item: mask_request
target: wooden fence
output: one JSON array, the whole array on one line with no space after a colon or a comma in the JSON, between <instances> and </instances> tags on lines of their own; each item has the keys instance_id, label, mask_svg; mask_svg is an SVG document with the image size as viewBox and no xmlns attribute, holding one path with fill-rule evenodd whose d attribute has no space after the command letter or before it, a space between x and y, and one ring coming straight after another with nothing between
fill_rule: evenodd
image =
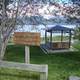
<instances>
[{"instance_id":1,"label":"wooden fence","mask_svg":"<svg viewBox=\"0 0 80 80\"><path fill-rule=\"evenodd\" d=\"M40 74L40 80L48 80L48 65L42 65L28 64L24 63L10 62L4 61L0 61L0 68L5 68L16 69L20 70L33 71L41 73Z\"/></svg>"}]
</instances>

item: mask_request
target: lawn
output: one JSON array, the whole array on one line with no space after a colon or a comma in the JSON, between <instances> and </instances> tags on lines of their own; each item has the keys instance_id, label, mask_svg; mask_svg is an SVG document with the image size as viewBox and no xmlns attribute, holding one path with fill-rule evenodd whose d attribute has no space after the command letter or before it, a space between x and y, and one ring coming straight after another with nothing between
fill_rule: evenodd
<instances>
[{"instance_id":1,"label":"lawn","mask_svg":"<svg viewBox=\"0 0 80 80\"><path fill-rule=\"evenodd\" d=\"M5 68L0 68L0 80L38 80L39 78L39 73L26 71L22 70L13 69Z\"/></svg>"},{"instance_id":2,"label":"lawn","mask_svg":"<svg viewBox=\"0 0 80 80\"><path fill-rule=\"evenodd\" d=\"M72 52L67 53L55 54L44 54L40 48L41 47L30 47L30 56L31 58L30 63L35 64L48 64L49 72L48 76L48 80L67 80L69 76L73 75L78 76L80 76L80 44L78 44L74 46L79 49L79 52L75 52L71 53ZM7 45L6 53L4 59L4 60L18 62L22 62L20 63L24 62L24 46L16 45L9 45L8 47ZM23 80L25 80L24 78Z\"/></svg>"}]
</instances>

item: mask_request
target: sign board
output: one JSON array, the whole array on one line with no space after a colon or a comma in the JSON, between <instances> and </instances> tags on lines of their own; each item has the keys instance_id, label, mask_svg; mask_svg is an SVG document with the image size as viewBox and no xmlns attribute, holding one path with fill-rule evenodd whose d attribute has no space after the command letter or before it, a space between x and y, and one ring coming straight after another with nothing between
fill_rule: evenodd
<instances>
[{"instance_id":1,"label":"sign board","mask_svg":"<svg viewBox=\"0 0 80 80\"><path fill-rule=\"evenodd\" d=\"M40 46L40 33L28 32L14 32L13 39L14 43L17 44L26 45L31 46L29 45L36 46Z\"/></svg>"}]
</instances>

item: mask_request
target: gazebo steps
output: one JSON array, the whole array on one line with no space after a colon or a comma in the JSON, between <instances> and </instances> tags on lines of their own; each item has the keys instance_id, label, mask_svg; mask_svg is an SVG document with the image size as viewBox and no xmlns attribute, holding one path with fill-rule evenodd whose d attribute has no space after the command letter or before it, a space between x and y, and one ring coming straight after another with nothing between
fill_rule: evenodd
<instances>
[{"instance_id":1,"label":"gazebo steps","mask_svg":"<svg viewBox=\"0 0 80 80\"><path fill-rule=\"evenodd\" d=\"M42 47L44 46L42 44L40 47L42 51L46 54L48 53L46 49L47 48Z\"/></svg>"}]
</instances>

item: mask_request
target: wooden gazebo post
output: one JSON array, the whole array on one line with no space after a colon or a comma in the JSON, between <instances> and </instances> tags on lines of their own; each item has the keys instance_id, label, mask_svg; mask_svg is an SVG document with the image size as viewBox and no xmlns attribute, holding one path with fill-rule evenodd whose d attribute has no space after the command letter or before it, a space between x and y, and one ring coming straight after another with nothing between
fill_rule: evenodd
<instances>
[{"instance_id":1,"label":"wooden gazebo post","mask_svg":"<svg viewBox=\"0 0 80 80\"><path fill-rule=\"evenodd\" d=\"M52 30L50 33L50 41L52 44Z\"/></svg>"},{"instance_id":2,"label":"wooden gazebo post","mask_svg":"<svg viewBox=\"0 0 80 80\"><path fill-rule=\"evenodd\" d=\"M63 29L61 32L61 43L63 40Z\"/></svg>"},{"instance_id":3,"label":"wooden gazebo post","mask_svg":"<svg viewBox=\"0 0 80 80\"><path fill-rule=\"evenodd\" d=\"M71 45L71 30L69 30L69 49Z\"/></svg>"},{"instance_id":4,"label":"wooden gazebo post","mask_svg":"<svg viewBox=\"0 0 80 80\"><path fill-rule=\"evenodd\" d=\"M50 33L50 48L52 48L52 30Z\"/></svg>"},{"instance_id":5,"label":"wooden gazebo post","mask_svg":"<svg viewBox=\"0 0 80 80\"><path fill-rule=\"evenodd\" d=\"M45 45L47 42L47 31L45 29Z\"/></svg>"},{"instance_id":6,"label":"wooden gazebo post","mask_svg":"<svg viewBox=\"0 0 80 80\"><path fill-rule=\"evenodd\" d=\"M60 43L61 47L62 49L63 47L63 42L62 44L63 40L63 30L61 30L61 45Z\"/></svg>"}]
</instances>

